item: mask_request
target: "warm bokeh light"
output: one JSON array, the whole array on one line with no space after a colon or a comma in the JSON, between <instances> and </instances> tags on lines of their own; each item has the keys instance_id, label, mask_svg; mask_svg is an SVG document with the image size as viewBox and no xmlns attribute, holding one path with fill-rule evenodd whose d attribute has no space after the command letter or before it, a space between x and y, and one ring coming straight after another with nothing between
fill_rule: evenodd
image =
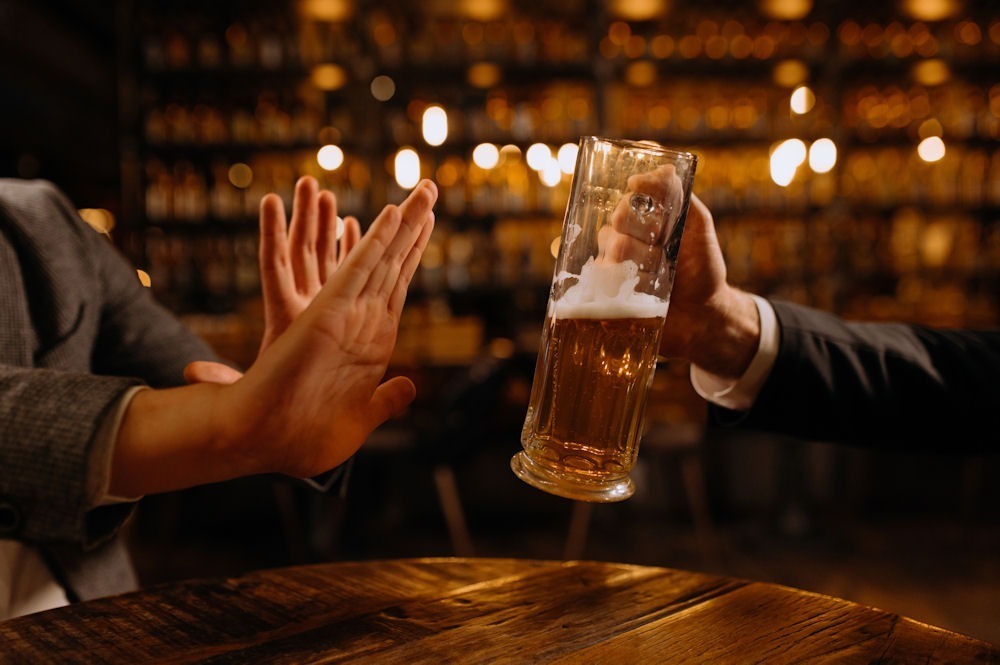
<instances>
[{"instance_id":1,"label":"warm bokeh light","mask_svg":"<svg viewBox=\"0 0 1000 665\"><path fill-rule=\"evenodd\" d=\"M794 59L788 59L777 63L773 68L772 77L775 84L787 88L792 88L803 83L808 79L809 73L809 69L807 65L800 60Z\"/></svg>"},{"instance_id":2,"label":"warm bokeh light","mask_svg":"<svg viewBox=\"0 0 1000 665\"><path fill-rule=\"evenodd\" d=\"M792 111L797 114L804 114L808 112L814 107L816 99L812 90L806 86L800 86L793 91L790 100L790 107Z\"/></svg>"},{"instance_id":3,"label":"warm bokeh light","mask_svg":"<svg viewBox=\"0 0 1000 665\"><path fill-rule=\"evenodd\" d=\"M560 183L563 175L558 162L554 159L550 158L539 172L540 181L545 185L549 187L554 187Z\"/></svg>"},{"instance_id":4,"label":"warm bokeh light","mask_svg":"<svg viewBox=\"0 0 1000 665\"><path fill-rule=\"evenodd\" d=\"M390 77L386 75L379 75L374 78L370 85L370 90L372 95L376 100L384 102L389 100L395 95L396 87L394 80Z\"/></svg>"},{"instance_id":5,"label":"warm bokeh light","mask_svg":"<svg viewBox=\"0 0 1000 665\"><path fill-rule=\"evenodd\" d=\"M826 138L821 138L813 142L809 149L808 158L808 162L811 169L817 173L826 173L833 169L836 164L837 158L837 148L833 140Z\"/></svg>"},{"instance_id":6,"label":"warm bokeh light","mask_svg":"<svg viewBox=\"0 0 1000 665\"><path fill-rule=\"evenodd\" d=\"M464 164L459 158L452 156L443 161L437 168L435 175L438 185L442 187L452 187L458 184L460 177L464 170Z\"/></svg>"},{"instance_id":7,"label":"warm bokeh light","mask_svg":"<svg viewBox=\"0 0 1000 665\"><path fill-rule=\"evenodd\" d=\"M228 171L228 177L231 184L238 188L244 189L250 186L253 181L253 171L246 163L236 163L231 165Z\"/></svg>"},{"instance_id":8,"label":"warm bokeh light","mask_svg":"<svg viewBox=\"0 0 1000 665\"><path fill-rule=\"evenodd\" d=\"M578 152L578 145L573 143L567 143L560 146L557 155L557 159L563 173L570 174L574 173Z\"/></svg>"},{"instance_id":9,"label":"warm bokeh light","mask_svg":"<svg viewBox=\"0 0 1000 665\"><path fill-rule=\"evenodd\" d=\"M348 75L345 69L339 65L327 63L319 65L313 68L310 79L313 85L320 90L329 91L337 90L345 85L348 80Z\"/></svg>"},{"instance_id":10,"label":"warm bokeh light","mask_svg":"<svg viewBox=\"0 0 1000 665\"><path fill-rule=\"evenodd\" d=\"M467 81L474 87L482 89L488 89L497 86L500 82L502 75L502 70L497 64L490 62L481 62L470 65L467 71Z\"/></svg>"},{"instance_id":11,"label":"warm bokeh light","mask_svg":"<svg viewBox=\"0 0 1000 665\"><path fill-rule=\"evenodd\" d=\"M444 249L439 242L431 241L428 244L421 258L420 264L424 269L433 270L439 268L443 265L445 254Z\"/></svg>"},{"instance_id":12,"label":"warm bokeh light","mask_svg":"<svg viewBox=\"0 0 1000 665\"><path fill-rule=\"evenodd\" d=\"M506 0L459 0L458 2L446 3L456 8L460 16L467 17L474 20L481 21L493 21L501 18L511 10Z\"/></svg>"},{"instance_id":13,"label":"warm bokeh light","mask_svg":"<svg viewBox=\"0 0 1000 665\"><path fill-rule=\"evenodd\" d=\"M797 169L806 160L807 152L804 142L799 139L788 139L777 146L773 151L770 158L770 169L772 181L783 187L791 183Z\"/></svg>"},{"instance_id":14,"label":"warm bokeh light","mask_svg":"<svg viewBox=\"0 0 1000 665\"><path fill-rule=\"evenodd\" d=\"M443 144L447 138L448 132L448 119L446 111L443 107L437 105L433 105L424 110L422 118L422 134L425 141L432 146L439 146Z\"/></svg>"},{"instance_id":15,"label":"warm bokeh light","mask_svg":"<svg viewBox=\"0 0 1000 665\"><path fill-rule=\"evenodd\" d=\"M420 158L416 151L411 148L401 148L397 153L395 157L394 164L395 179L398 185L405 189L410 189L417 185L420 179Z\"/></svg>"},{"instance_id":16,"label":"warm bokeh light","mask_svg":"<svg viewBox=\"0 0 1000 665\"><path fill-rule=\"evenodd\" d=\"M488 346L489 352L492 357L499 359L508 359L513 357L517 351L517 346L513 340L507 338L499 337L491 340Z\"/></svg>"},{"instance_id":17,"label":"warm bokeh light","mask_svg":"<svg viewBox=\"0 0 1000 665\"><path fill-rule=\"evenodd\" d=\"M486 170L494 168L497 164L499 160L499 150L496 145L489 143L482 143L475 147L472 154L473 162L479 167Z\"/></svg>"},{"instance_id":18,"label":"warm bokeh light","mask_svg":"<svg viewBox=\"0 0 1000 665\"><path fill-rule=\"evenodd\" d=\"M552 151L548 146L542 143L536 143L529 146L526 152L526 160L529 167L537 171L541 171L549 162L553 161Z\"/></svg>"},{"instance_id":19,"label":"warm bokeh light","mask_svg":"<svg viewBox=\"0 0 1000 665\"><path fill-rule=\"evenodd\" d=\"M921 21L941 21L958 15L962 9L962 4L960 0L902 0L902 10L912 18Z\"/></svg>"},{"instance_id":20,"label":"warm bokeh light","mask_svg":"<svg viewBox=\"0 0 1000 665\"><path fill-rule=\"evenodd\" d=\"M797 21L806 17L812 9L813 4L812 0L759 0L760 12L769 18L784 21Z\"/></svg>"},{"instance_id":21,"label":"warm bokeh light","mask_svg":"<svg viewBox=\"0 0 1000 665\"><path fill-rule=\"evenodd\" d=\"M629 64L624 73L624 76L627 83L635 87L647 87L655 83L658 75L657 67L651 62L646 60L641 60Z\"/></svg>"},{"instance_id":22,"label":"warm bokeh light","mask_svg":"<svg viewBox=\"0 0 1000 665\"><path fill-rule=\"evenodd\" d=\"M930 118L921 123L918 129L918 136L923 139L933 136L942 136L943 132L943 127L940 121L935 118Z\"/></svg>"},{"instance_id":23,"label":"warm bokeh light","mask_svg":"<svg viewBox=\"0 0 1000 665\"><path fill-rule=\"evenodd\" d=\"M607 9L609 15L628 21L645 21L666 15L670 8L670 0L608 0Z\"/></svg>"},{"instance_id":24,"label":"warm bokeh light","mask_svg":"<svg viewBox=\"0 0 1000 665\"><path fill-rule=\"evenodd\" d=\"M115 219L113 213L107 209L99 208L86 208L78 210L78 213L83 220L100 233L109 234L113 229L115 225Z\"/></svg>"},{"instance_id":25,"label":"warm bokeh light","mask_svg":"<svg viewBox=\"0 0 1000 665\"><path fill-rule=\"evenodd\" d=\"M919 144L917 150L919 157L926 162L935 162L940 160L945 156L946 150L945 144L941 137L935 136L931 136L922 140Z\"/></svg>"},{"instance_id":26,"label":"warm bokeh light","mask_svg":"<svg viewBox=\"0 0 1000 665\"><path fill-rule=\"evenodd\" d=\"M323 127L318 131L317 138L322 145L331 144L335 144L341 142L342 135L339 129L333 126L328 125Z\"/></svg>"},{"instance_id":27,"label":"warm bokeh light","mask_svg":"<svg viewBox=\"0 0 1000 665\"><path fill-rule=\"evenodd\" d=\"M344 163L344 154L341 148L335 145L330 144L322 146L317 153L317 162L324 170L333 171L339 168Z\"/></svg>"},{"instance_id":28,"label":"warm bokeh light","mask_svg":"<svg viewBox=\"0 0 1000 665\"><path fill-rule=\"evenodd\" d=\"M933 58L935 59L920 60L913 65L912 72L912 76L915 82L928 87L940 85L946 83L951 77L951 71L947 63L941 59Z\"/></svg>"},{"instance_id":29,"label":"warm bokeh light","mask_svg":"<svg viewBox=\"0 0 1000 665\"><path fill-rule=\"evenodd\" d=\"M351 17L354 9L354 3L350 0L302 0L300 6L303 13L306 17L319 21L332 22L341 22Z\"/></svg>"},{"instance_id":30,"label":"warm bokeh light","mask_svg":"<svg viewBox=\"0 0 1000 665\"><path fill-rule=\"evenodd\" d=\"M500 156L501 160L511 160L515 161L520 159L521 154L521 150L517 145L511 144L506 144L500 148Z\"/></svg>"}]
</instances>

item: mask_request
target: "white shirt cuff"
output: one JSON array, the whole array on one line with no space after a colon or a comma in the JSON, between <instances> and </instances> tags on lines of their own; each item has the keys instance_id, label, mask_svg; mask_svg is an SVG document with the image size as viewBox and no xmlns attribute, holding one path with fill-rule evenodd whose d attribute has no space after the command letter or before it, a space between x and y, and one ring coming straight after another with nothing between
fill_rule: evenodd
<instances>
[{"instance_id":1,"label":"white shirt cuff","mask_svg":"<svg viewBox=\"0 0 1000 665\"><path fill-rule=\"evenodd\" d=\"M758 309L761 331L757 350L748 368L740 378L735 380L719 377L692 364L690 370L691 383L697 393L705 399L724 408L741 411L749 409L757 397L773 366L777 356L779 341L779 334L776 316L773 308L767 300L759 296L751 294Z\"/></svg>"},{"instance_id":2,"label":"white shirt cuff","mask_svg":"<svg viewBox=\"0 0 1000 665\"><path fill-rule=\"evenodd\" d=\"M149 388L143 385L137 385L128 389L113 407L102 423L96 434L89 463L87 482L87 497L91 506L98 506L135 501L142 497L119 497L107 494L110 483L111 464L119 430L125 413L134 395L138 392Z\"/></svg>"}]
</instances>

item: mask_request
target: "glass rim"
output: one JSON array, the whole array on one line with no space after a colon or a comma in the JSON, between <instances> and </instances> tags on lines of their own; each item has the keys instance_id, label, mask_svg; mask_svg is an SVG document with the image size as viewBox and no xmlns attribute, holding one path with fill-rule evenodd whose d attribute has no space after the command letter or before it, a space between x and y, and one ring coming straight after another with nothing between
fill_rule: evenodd
<instances>
[{"instance_id":1,"label":"glass rim","mask_svg":"<svg viewBox=\"0 0 1000 665\"><path fill-rule=\"evenodd\" d=\"M653 153L667 155L681 158L689 160L695 164L698 160L698 156L693 152L681 150L664 146L656 141L648 140L641 140L618 138L593 135L585 135L580 137L579 143L590 142L601 142L624 148L644 150Z\"/></svg>"}]
</instances>

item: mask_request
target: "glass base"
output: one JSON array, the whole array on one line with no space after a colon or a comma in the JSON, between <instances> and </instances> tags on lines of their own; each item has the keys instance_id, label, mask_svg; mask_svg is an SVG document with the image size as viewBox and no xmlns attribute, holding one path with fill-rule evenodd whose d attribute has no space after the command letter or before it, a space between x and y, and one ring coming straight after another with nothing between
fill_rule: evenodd
<instances>
[{"instance_id":1,"label":"glass base","mask_svg":"<svg viewBox=\"0 0 1000 665\"><path fill-rule=\"evenodd\" d=\"M604 482L594 482L581 480L565 475L557 474L533 462L523 450L512 457L510 464L515 475L527 484L548 493L570 499L592 502L610 503L624 500L632 496L635 490L634 484L628 475Z\"/></svg>"}]
</instances>

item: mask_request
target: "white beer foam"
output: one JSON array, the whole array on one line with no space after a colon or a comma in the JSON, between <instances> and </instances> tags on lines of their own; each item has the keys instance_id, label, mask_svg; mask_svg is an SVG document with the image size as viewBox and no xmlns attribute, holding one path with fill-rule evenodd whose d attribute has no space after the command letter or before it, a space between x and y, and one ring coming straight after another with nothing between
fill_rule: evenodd
<instances>
[{"instance_id":1,"label":"white beer foam","mask_svg":"<svg viewBox=\"0 0 1000 665\"><path fill-rule=\"evenodd\" d=\"M557 274L556 281L574 279L578 281L566 290L562 297L549 304L552 318L592 318L597 319L632 318L665 318L669 301L645 293L634 290L639 281L639 266L631 259L620 263L597 263L592 256L582 268L580 275L564 272Z\"/></svg>"}]
</instances>

